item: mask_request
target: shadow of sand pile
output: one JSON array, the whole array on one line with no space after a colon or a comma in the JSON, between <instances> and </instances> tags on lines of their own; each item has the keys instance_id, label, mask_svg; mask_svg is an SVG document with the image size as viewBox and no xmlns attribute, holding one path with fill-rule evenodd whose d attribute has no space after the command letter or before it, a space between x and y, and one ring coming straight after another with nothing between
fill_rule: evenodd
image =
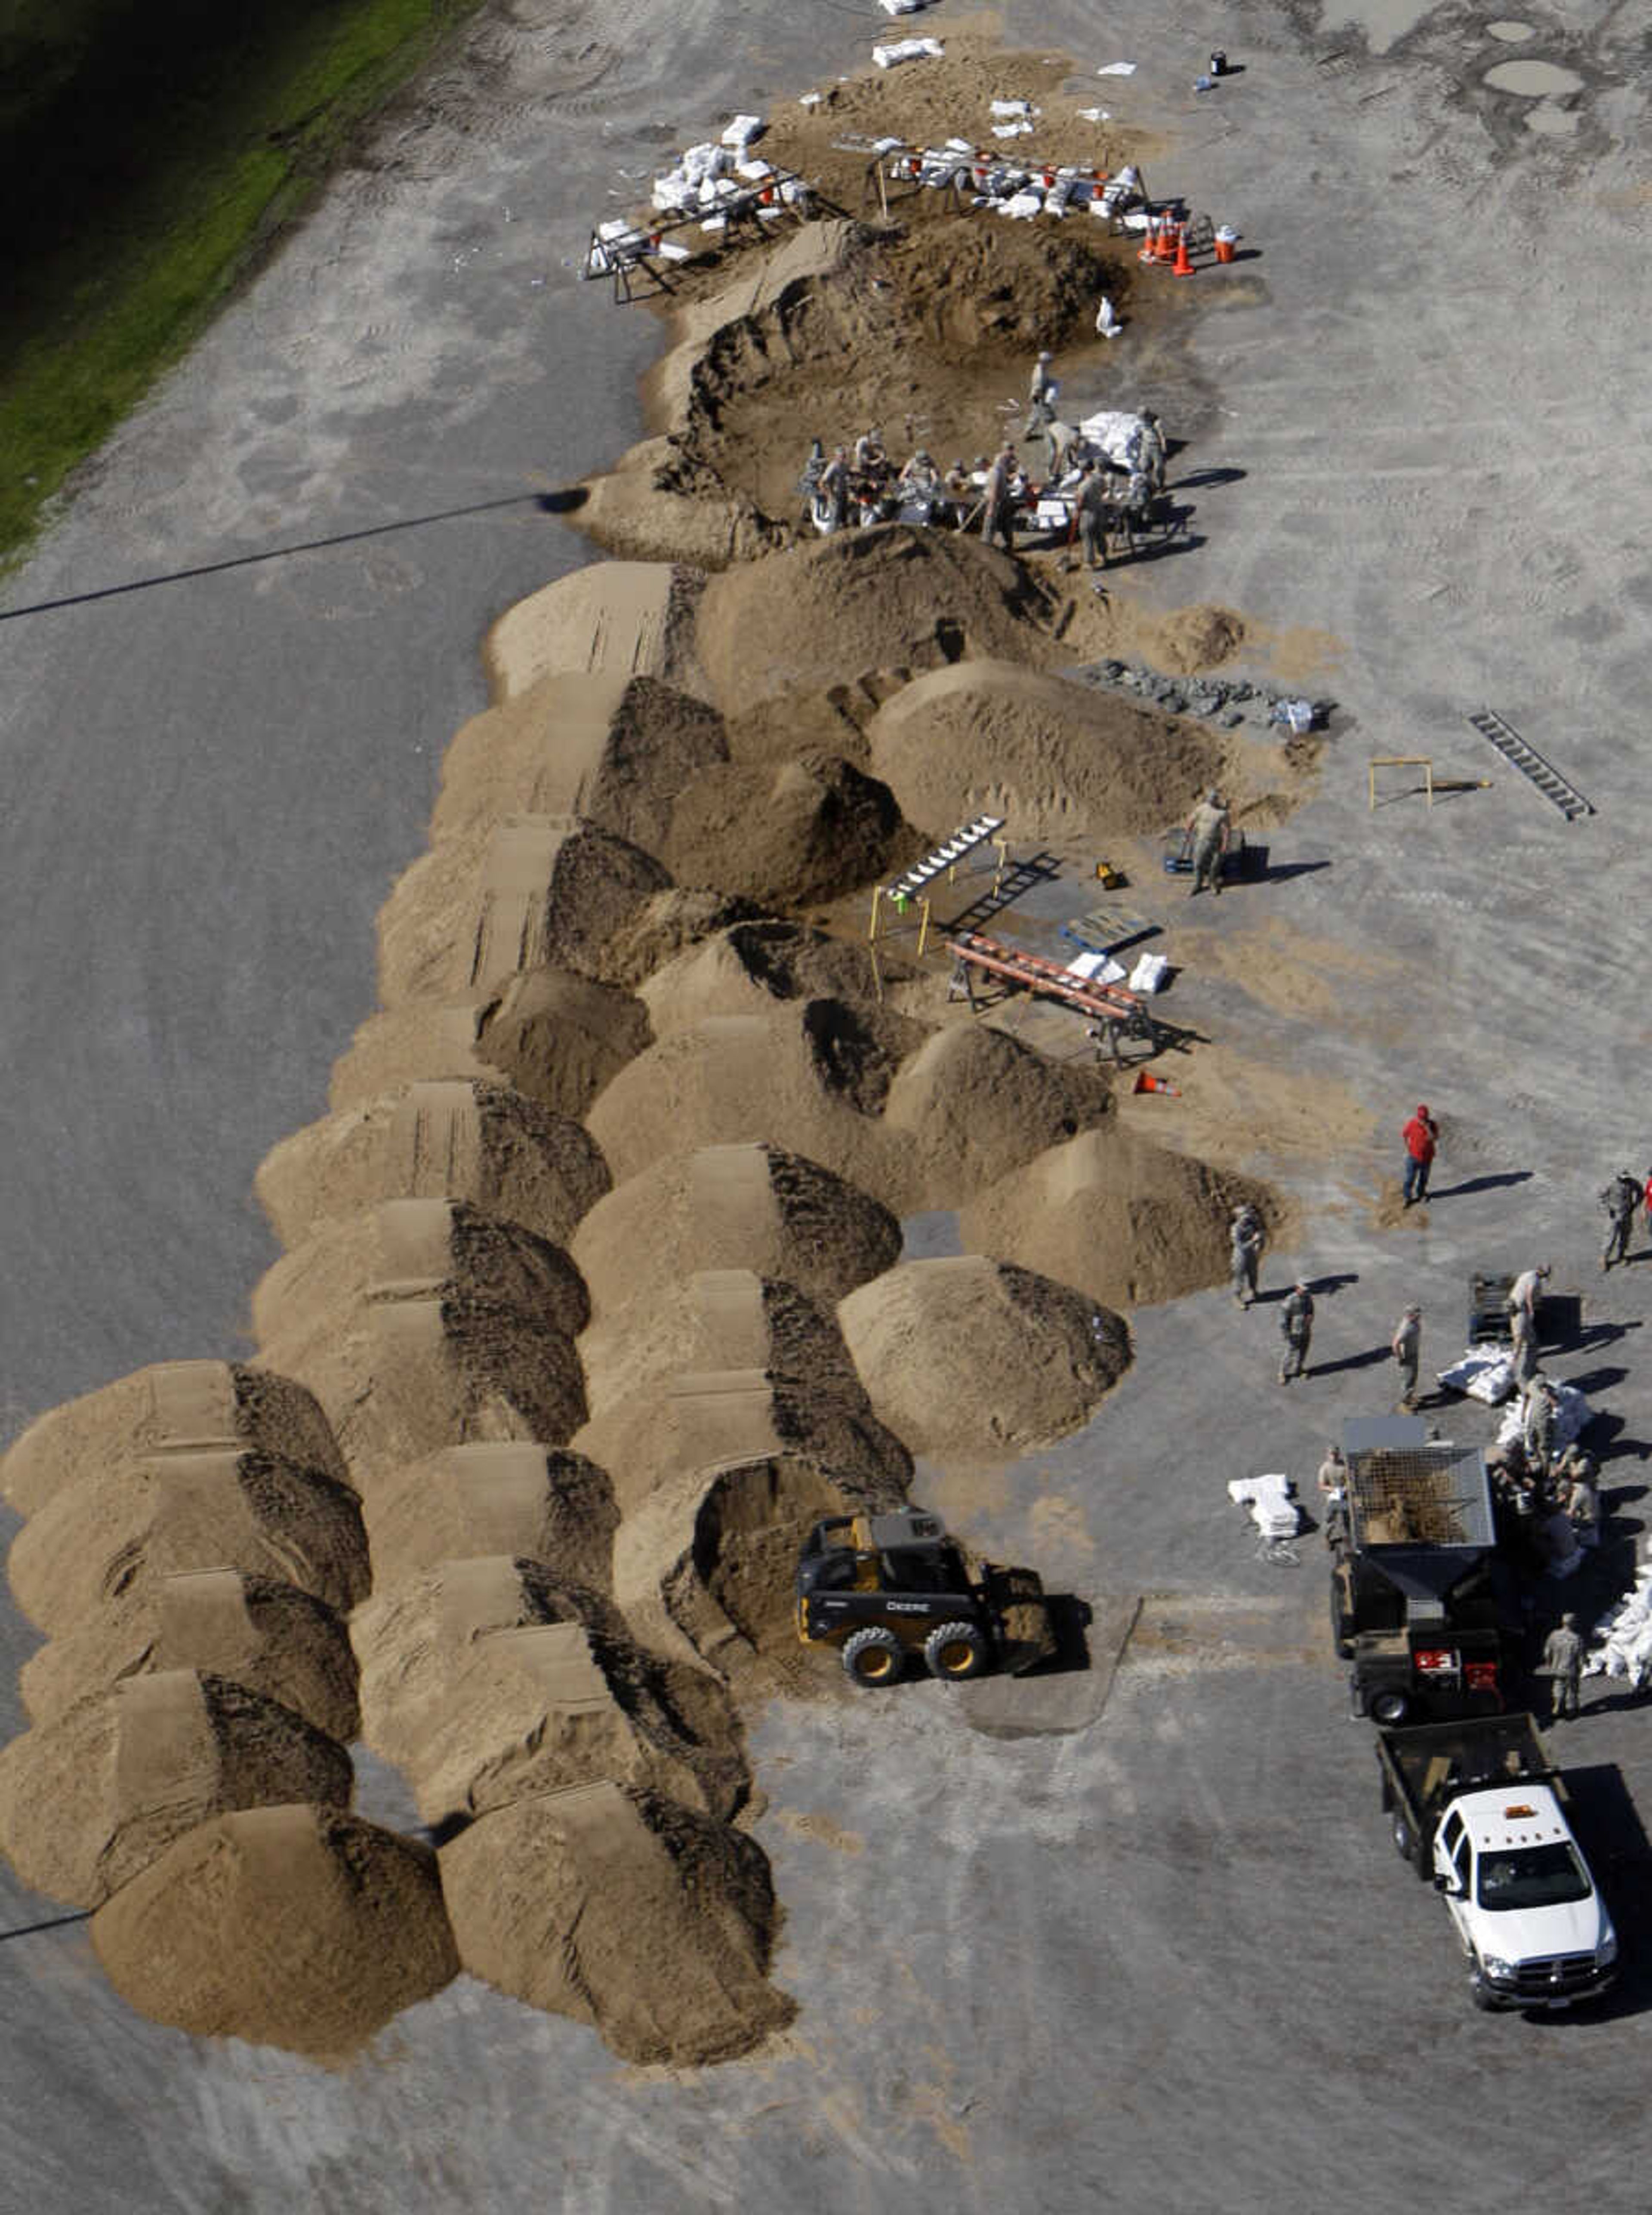
<instances>
[{"instance_id":1,"label":"shadow of sand pile","mask_svg":"<svg viewBox=\"0 0 1652 2215\"><path fill-rule=\"evenodd\" d=\"M0 1832L23 1875L95 1911L93 1944L124 1998L165 2022L339 2059L464 1968L528 2003L590 2025L629 2060L691 2065L750 2051L793 2014L769 1979L779 1914L752 1819L741 1702L838 1689L840 1673L796 1643L792 1573L814 1520L905 1500L916 1449L973 1461L1022 1451L1087 1420L1130 1359L1115 1304L1178 1295L1225 1273L1225 1207L1261 1192L1123 1132L1104 1076L944 1005L931 971L872 962L857 935L820 927L980 807L1007 814L1016 839L1153 832L1213 778L1287 807L1291 764L1059 678L1102 619L977 539L892 525L787 548L784 511L810 413L832 439L875 420L968 454L1035 344L1059 345L1129 279L1102 226L1000 224L916 206L886 236L841 221L804 226L728 288L691 274L654 398L660 433L590 491L593 534L662 559L605 563L546 587L496 623L485 647L493 702L452 742L425 854L396 885L378 919L380 1004L335 1065L329 1115L272 1150L257 1188L284 1253L253 1295L260 1365L167 1363L43 1416L0 1463L0 1489L27 1520L10 1552L13 1589L52 1640L23 1671L33 1728L0 1759ZM964 38L923 84L860 83L829 95L838 121L777 126L830 166L843 118L986 104L989 50ZM440 1853L351 1814L346 1744L356 1732L406 1775ZM1237 618L1201 609L1141 620L1188 666L1232 653ZM901 1265L901 1215L956 1210L973 1255ZM1053 133L1077 129L1056 64L1031 62Z\"/></svg>"}]
</instances>

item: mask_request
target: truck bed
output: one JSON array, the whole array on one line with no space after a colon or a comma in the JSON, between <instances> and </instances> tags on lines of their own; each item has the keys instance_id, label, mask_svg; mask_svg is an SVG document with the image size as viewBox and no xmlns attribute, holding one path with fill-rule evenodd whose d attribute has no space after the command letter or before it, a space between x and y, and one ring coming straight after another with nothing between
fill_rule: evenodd
<instances>
[{"instance_id":1,"label":"truck bed","mask_svg":"<svg viewBox=\"0 0 1652 2215\"><path fill-rule=\"evenodd\" d=\"M1400 1808L1420 1836L1426 1834L1434 1812L1448 1795L1524 1778L1547 1781L1563 1802L1566 1791L1531 1714L1485 1716L1378 1732L1377 1756L1385 1776L1386 1802Z\"/></svg>"}]
</instances>

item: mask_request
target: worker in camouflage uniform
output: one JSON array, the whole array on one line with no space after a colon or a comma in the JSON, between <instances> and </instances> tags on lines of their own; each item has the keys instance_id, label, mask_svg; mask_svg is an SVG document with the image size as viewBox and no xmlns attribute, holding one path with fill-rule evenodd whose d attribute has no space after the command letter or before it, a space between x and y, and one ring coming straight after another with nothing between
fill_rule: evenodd
<instances>
[{"instance_id":1,"label":"worker in camouflage uniform","mask_svg":"<svg viewBox=\"0 0 1652 2215\"><path fill-rule=\"evenodd\" d=\"M1189 896L1196 896L1208 883L1213 893L1219 896L1221 887L1221 862L1228 845L1231 819L1218 790L1212 788L1188 819L1185 830L1191 844L1194 880Z\"/></svg>"},{"instance_id":2,"label":"worker in camouflage uniform","mask_svg":"<svg viewBox=\"0 0 1652 2215\"><path fill-rule=\"evenodd\" d=\"M1030 377L1029 390L1029 414L1025 433L1029 437L1045 427L1053 414L1053 402L1059 390L1050 372L1053 356L1048 350L1039 352Z\"/></svg>"},{"instance_id":3,"label":"worker in camouflage uniform","mask_svg":"<svg viewBox=\"0 0 1652 2215\"><path fill-rule=\"evenodd\" d=\"M1557 1394L1546 1377L1534 1375L1527 1389L1521 1413L1521 1441L1527 1464L1533 1476L1540 1482L1547 1478L1554 1452L1558 1408Z\"/></svg>"},{"instance_id":4,"label":"worker in camouflage uniform","mask_svg":"<svg viewBox=\"0 0 1652 2215\"><path fill-rule=\"evenodd\" d=\"M1620 1170L1609 1186L1600 1193L1600 1201L1607 1214L1609 1228L1602 1258L1602 1272L1608 1272L1615 1261L1622 1263L1627 1259L1629 1243L1636 1212L1643 1196L1637 1180L1628 1170Z\"/></svg>"},{"instance_id":5,"label":"worker in camouflage uniform","mask_svg":"<svg viewBox=\"0 0 1652 2215\"><path fill-rule=\"evenodd\" d=\"M1536 1310L1542 1286L1551 1273L1551 1264L1543 1264L1521 1273L1513 1282L1508 1300L1514 1372L1516 1384L1524 1384L1532 1377L1536 1366L1537 1337Z\"/></svg>"},{"instance_id":6,"label":"worker in camouflage uniform","mask_svg":"<svg viewBox=\"0 0 1652 2215\"><path fill-rule=\"evenodd\" d=\"M1136 465L1145 476L1153 492L1164 490L1167 453L1165 439L1157 414L1149 408L1139 410L1141 427L1137 435L1135 452Z\"/></svg>"},{"instance_id":7,"label":"worker in camouflage uniform","mask_svg":"<svg viewBox=\"0 0 1652 2215\"><path fill-rule=\"evenodd\" d=\"M1569 1612L1563 1615L1560 1626L1547 1635L1538 1674L1551 1680L1551 1720L1557 1721L1564 1716L1576 1717L1580 1711L1580 1692L1584 1644L1575 1628L1575 1617Z\"/></svg>"},{"instance_id":8,"label":"worker in camouflage uniform","mask_svg":"<svg viewBox=\"0 0 1652 2215\"><path fill-rule=\"evenodd\" d=\"M1401 1408L1409 1413L1416 1408L1420 1358L1421 1308L1412 1304L1405 1309L1391 1341L1391 1351L1399 1368L1403 1388Z\"/></svg>"},{"instance_id":9,"label":"worker in camouflage uniform","mask_svg":"<svg viewBox=\"0 0 1652 2215\"><path fill-rule=\"evenodd\" d=\"M1279 1381L1282 1385L1305 1374L1307 1358L1311 1345L1315 1310L1313 1299L1305 1280L1298 1279L1280 1311L1280 1329L1285 1342Z\"/></svg>"},{"instance_id":10,"label":"worker in camouflage uniform","mask_svg":"<svg viewBox=\"0 0 1652 2215\"><path fill-rule=\"evenodd\" d=\"M1256 1299L1259 1263L1265 1240L1265 1228L1255 1206L1246 1203L1232 1210L1230 1228L1231 1284L1237 1304L1246 1309Z\"/></svg>"}]
</instances>

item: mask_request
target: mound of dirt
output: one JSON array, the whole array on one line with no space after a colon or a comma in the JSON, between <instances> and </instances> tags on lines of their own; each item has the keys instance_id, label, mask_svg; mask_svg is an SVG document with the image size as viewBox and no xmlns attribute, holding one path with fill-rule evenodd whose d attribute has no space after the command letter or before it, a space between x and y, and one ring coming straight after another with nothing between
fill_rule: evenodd
<instances>
[{"instance_id":1,"label":"mound of dirt","mask_svg":"<svg viewBox=\"0 0 1652 2215\"><path fill-rule=\"evenodd\" d=\"M875 774L889 785L906 817L937 838L983 812L1000 815L1023 839L1153 834L1183 819L1207 787L1231 784L1232 749L1201 724L1149 711L1121 696L999 660L971 660L915 678L881 708L866 729Z\"/></svg>"},{"instance_id":2,"label":"mound of dirt","mask_svg":"<svg viewBox=\"0 0 1652 2215\"><path fill-rule=\"evenodd\" d=\"M554 581L516 604L495 623L483 642L483 660L494 699L506 701L526 691L548 675L562 672L672 678L681 659L681 633L685 621L690 623L700 580L696 574L666 564L609 561L586 565Z\"/></svg>"},{"instance_id":3,"label":"mound of dirt","mask_svg":"<svg viewBox=\"0 0 1652 2215\"><path fill-rule=\"evenodd\" d=\"M808 749L778 766L728 764L705 772L678 796L658 851L679 881L713 885L764 905L792 908L838 898L887 873L891 856L910 838L888 788L841 758Z\"/></svg>"},{"instance_id":4,"label":"mound of dirt","mask_svg":"<svg viewBox=\"0 0 1652 2215\"><path fill-rule=\"evenodd\" d=\"M696 647L719 703L730 717L762 705L778 713L778 695L824 692L864 672L933 669L969 656L1047 663L1060 652L1048 634L1054 611L1023 568L978 538L893 525L837 534L709 579L696 623Z\"/></svg>"},{"instance_id":5,"label":"mound of dirt","mask_svg":"<svg viewBox=\"0 0 1652 2215\"><path fill-rule=\"evenodd\" d=\"M866 943L836 938L795 922L772 918L737 924L707 939L656 971L640 990L656 1039L715 1015L765 1014L775 1002L831 997L860 1007L876 1004L876 976Z\"/></svg>"},{"instance_id":6,"label":"mound of dirt","mask_svg":"<svg viewBox=\"0 0 1652 2215\"><path fill-rule=\"evenodd\" d=\"M748 1779L730 1733L721 1749L689 1739L660 1694L660 1671L630 1639L571 1623L492 1631L479 1638L434 1712L407 1770L421 1816L433 1828L482 1815L525 1798L603 1781L649 1788L703 1813L728 1819L744 1801Z\"/></svg>"},{"instance_id":7,"label":"mound of dirt","mask_svg":"<svg viewBox=\"0 0 1652 2215\"><path fill-rule=\"evenodd\" d=\"M225 1568L295 1585L337 1611L347 1611L369 1587L367 1549L358 1496L347 1482L269 1454L212 1448L100 1470L61 1490L21 1531L9 1551L9 1574L15 1596L26 1614L52 1638L74 1629L95 1611L180 1571Z\"/></svg>"},{"instance_id":8,"label":"mound of dirt","mask_svg":"<svg viewBox=\"0 0 1652 2215\"><path fill-rule=\"evenodd\" d=\"M378 984L381 1003L389 1009L408 1001L451 1001L470 993L495 991L517 973L555 964L590 973L614 933L633 919L643 902L672 885L670 873L642 849L578 817L523 815L443 840L404 871L379 913Z\"/></svg>"},{"instance_id":9,"label":"mound of dirt","mask_svg":"<svg viewBox=\"0 0 1652 2215\"><path fill-rule=\"evenodd\" d=\"M647 1255L649 1282L679 1282L697 1268L745 1268L794 1284L807 1296L832 1308L848 1290L893 1266L901 1249L900 1225L887 1208L819 1164L772 1145L746 1144L707 1146L691 1155L667 1155L614 1189L597 1204L574 1236L570 1252L586 1284L598 1322L626 1305L640 1290L638 1255Z\"/></svg>"},{"instance_id":10,"label":"mound of dirt","mask_svg":"<svg viewBox=\"0 0 1652 2215\"><path fill-rule=\"evenodd\" d=\"M255 1191L279 1241L288 1249L298 1244L322 1224L395 1198L458 1199L560 1244L611 1181L599 1150L577 1122L509 1087L472 1081L416 1083L399 1098L376 1101L313 1123L273 1147L257 1171Z\"/></svg>"},{"instance_id":11,"label":"mound of dirt","mask_svg":"<svg viewBox=\"0 0 1652 2215\"><path fill-rule=\"evenodd\" d=\"M792 2019L794 2005L765 1980L779 1922L767 1862L752 1839L656 1795L602 1782L525 1801L482 1818L441 1850L441 1877L462 1963L471 1973L528 2004L593 2026L613 2052L634 2064L703 2065L745 2053Z\"/></svg>"},{"instance_id":12,"label":"mound of dirt","mask_svg":"<svg viewBox=\"0 0 1652 2215\"><path fill-rule=\"evenodd\" d=\"M889 1085L882 1113L881 1179L869 1185L900 1214L918 1208L954 1206L1049 1147L1104 1121L1111 1108L1107 1082L1094 1067L1057 1062L989 1025L955 1023L929 1034L903 1062Z\"/></svg>"},{"instance_id":13,"label":"mound of dirt","mask_svg":"<svg viewBox=\"0 0 1652 2215\"><path fill-rule=\"evenodd\" d=\"M1127 1332L1119 1319L1069 1286L985 1256L967 1255L904 1264L849 1295L838 1309L844 1333L875 1405L918 1452L980 1459L1053 1442L1081 1427L1121 1375L1130 1358Z\"/></svg>"},{"instance_id":14,"label":"mound of dirt","mask_svg":"<svg viewBox=\"0 0 1652 2215\"><path fill-rule=\"evenodd\" d=\"M0 1755L0 1845L25 1883L71 1905L95 1909L198 1824L232 1809L304 1801L348 1807L354 1781L348 1753L296 1715L226 1678L181 1670L133 1677L15 1739Z\"/></svg>"},{"instance_id":15,"label":"mound of dirt","mask_svg":"<svg viewBox=\"0 0 1652 2215\"><path fill-rule=\"evenodd\" d=\"M645 903L630 923L617 931L602 955L598 973L605 983L634 990L670 960L714 935L736 924L764 919L757 903L716 891L689 887L661 892Z\"/></svg>"},{"instance_id":16,"label":"mound of dirt","mask_svg":"<svg viewBox=\"0 0 1652 2215\"><path fill-rule=\"evenodd\" d=\"M560 1580L603 1591L611 1584L612 1538L619 1519L610 1482L602 1470L580 1455L524 1440L454 1445L389 1476L365 1507L376 1585L383 1590L412 1580L445 1561L501 1555L538 1561Z\"/></svg>"},{"instance_id":17,"label":"mound of dirt","mask_svg":"<svg viewBox=\"0 0 1652 2215\"><path fill-rule=\"evenodd\" d=\"M13 1507L27 1517L93 1469L110 1474L168 1452L211 1447L251 1450L300 1463L343 1481L346 1474L341 1455L319 1407L307 1389L287 1378L248 1365L214 1360L188 1360L153 1365L47 1412L26 1430L0 1463L0 1488Z\"/></svg>"},{"instance_id":18,"label":"mound of dirt","mask_svg":"<svg viewBox=\"0 0 1652 2215\"><path fill-rule=\"evenodd\" d=\"M901 1505L901 1493L892 1488L844 1486L826 1467L782 1450L715 1466L691 1468L663 1482L623 1524L615 1547L615 1594L636 1635L655 1652L716 1669L744 1698L818 1689L823 1678L798 1647L794 1616L795 1567L802 1541L820 1518Z\"/></svg>"},{"instance_id":19,"label":"mound of dirt","mask_svg":"<svg viewBox=\"0 0 1652 2215\"><path fill-rule=\"evenodd\" d=\"M582 1379L572 1339L588 1320L588 1304L579 1273L559 1248L461 1202L398 1200L326 1227L267 1272L252 1298L254 1329L269 1352L310 1385L335 1422L340 1445L359 1487L382 1483L404 1463L470 1439L564 1441L585 1418Z\"/></svg>"},{"instance_id":20,"label":"mound of dirt","mask_svg":"<svg viewBox=\"0 0 1652 2215\"><path fill-rule=\"evenodd\" d=\"M143 1672L193 1668L229 1678L296 1713L330 1738L347 1745L358 1733L357 1669L344 1624L331 1607L289 1584L228 1569L211 1568L175 1574L145 1581L35 1653L21 1669L20 1683L25 1706L35 1724L49 1722L81 1699Z\"/></svg>"},{"instance_id":21,"label":"mound of dirt","mask_svg":"<svg viewBox=\"0 0 1652 2215\"><path fill-rule=\"evenodd\" d=\"M349 1047L335 1063L329 1089L329 1105L335 1113L367 1106L421 1082L498 1082L501 1075L479 1050L481 1026L494 1003L487 995L475 995L439 1004L414 1003L372 1015L358 1027Z\"/></svg>"},{"instance_id":22,"label":"mound of dirt","mask_svg":"<svg viewBox=\"0 0 1652 2215\"><path fill-rule=\"evenodd\" d=\"M674 807L697 780L726 764L729 756L721 715L703 701L651 677L555 677L466 723L451 744L444 763L442 790L433 817L432 837L437 844L513 816L577 818L660 856Z\"/></svg>"},{"instance_id":23,"label":"mound of dirt","mask_svg":"<svg viewBox=\"0 0 1652 2215\"><path fill-rule=\"evenodd\" d=\"M415 1580L375 1594L352 1619L351 1633L360 1670L362 1737L383 1758L407 1769L416 1763L435 1715L482 1637L498 1630L560 1623L609 1625L612 1614L598 1593L564 1582L542 1562L501 1556L445 1562Z\"/></svg>"},{"instance_id":24,"label":"mound of dirt","mask_svg":"<svg viewBox=\"0 0 1652 2215\"><path fill-rule=\"evenodd\" d=\"M639 1173L666 1154L720 1143L773 1142L877 1191L882 1148L876 1120L900 1061L924 1035L918 1025L881 1010L857 1011L836 1000L785 1003L766 1016L715 1016L658 1042L620 1071L592 1108L586 1122L618 1181Z\"/></svg>"},{"instance_id":25,"label":"mound of dirt","mask_svg":"<svg viewBox=\"0 0 1652 2215\"><path fill-rule=\"evenodd\" d=\"M1258 1207L1272 1228L1282 1219L1280 1205L1266 1187L1142 1139L1114 1122L1050 1150L968 1203L960 1213L960 1230L967 1245L1037 1271L1107 1305L1150 1305L1226 1281L1229 1270L1228 1224L1232 1208L1247 1202Z\"/></svg>"},{"instance_id":26,"label":"mound of dirt","mask_svg":"<svg viewBox=\"0 0 1652 2215\"><path fill-rule=\"evenodd\" d=\"M117 1992L142 2015L201 2036L235 2037L333 2061L355 2052L400 2011L439 1991L458 1971L433 1853L331 1807L287 1806L225 1813L189 1832L100 1910L91 1924L92 1945Z\"/></svg>"},{"instance_id":27,"label":"mound of dirt","mask_svg":"<svg viewBox=\"0 0 1652 2215\"><path fill-rule=\"evenodd\" d=\"M478 1050L519 1092L561 1114L581 1118L605 1083L651 1042L647 1010L629 993L561 968L544 967L513 979L482 1017Z\"/></svg>"},{"instance_id":28,"label":"mound of dirt","mask_svg":"<svg viewBox=\"0 0 1652 2215\"><path fill-rule=\"evenodd\" d=\"M575 1435L574 1444L608 1470L623 1516L629 1516L660 1486L683 1473L787 1453L883 1498L900 1497L911 1477L911 1458L902 1444L875 1417L858 1384L839 1396L814 1384L746 1366L728 1371L677 1371L650 1390L614 1403Z\"/></svg>"},{"instance_id":29,"label":"mound of dirt","mask_svg":"<svg viewBox=\"0 0 1652 2215\"><path fill-rule=\"evenodd\" d=\"M864 1396L834 1317L793 1285L745 1270L699 1271L685 1280L666 1279L651 1268L632 1299L583 1334L579 1348L586 1379L587 1399L596 1418L614 1406L661 1389L678 1375L757 1369L771 1377L785 1377L820 1398L838 1400L867 1413Z\"/></svg>"}]
</instances>

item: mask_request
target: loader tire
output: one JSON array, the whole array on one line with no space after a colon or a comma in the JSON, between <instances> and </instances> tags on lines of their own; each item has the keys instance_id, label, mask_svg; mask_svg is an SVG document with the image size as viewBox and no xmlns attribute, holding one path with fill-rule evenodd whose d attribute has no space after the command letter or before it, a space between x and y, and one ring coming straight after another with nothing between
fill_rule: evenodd
<instances>
[{"instance_id":1,"label":"loader tire","mask_svg":"<svg viewBox=\"0 0 1652 2215\"><path fill-rule=\"evenodd\" d=\"M841 1653L842 1666L852 1683L863 1688L877 1688L894 1683L900 1674L903 1655L900 1643L894 1633L884 1628L869 1627L852 1634L844 1643Z\"/></svg>"},{"instance_id":2,"label":"loader tire","mask_svg":"<svg viewBox=\"0 0 1652 2215\"><path fill-rule=\"evenodd\" d=\"M986 1640L976 1625L961 1621L940 1624L928 1635L924 1650L925 1662L932 1676L944 1681L965 1681L980 1674L986 1666L991 1654Z\"/></svg>"}]
</instances>

